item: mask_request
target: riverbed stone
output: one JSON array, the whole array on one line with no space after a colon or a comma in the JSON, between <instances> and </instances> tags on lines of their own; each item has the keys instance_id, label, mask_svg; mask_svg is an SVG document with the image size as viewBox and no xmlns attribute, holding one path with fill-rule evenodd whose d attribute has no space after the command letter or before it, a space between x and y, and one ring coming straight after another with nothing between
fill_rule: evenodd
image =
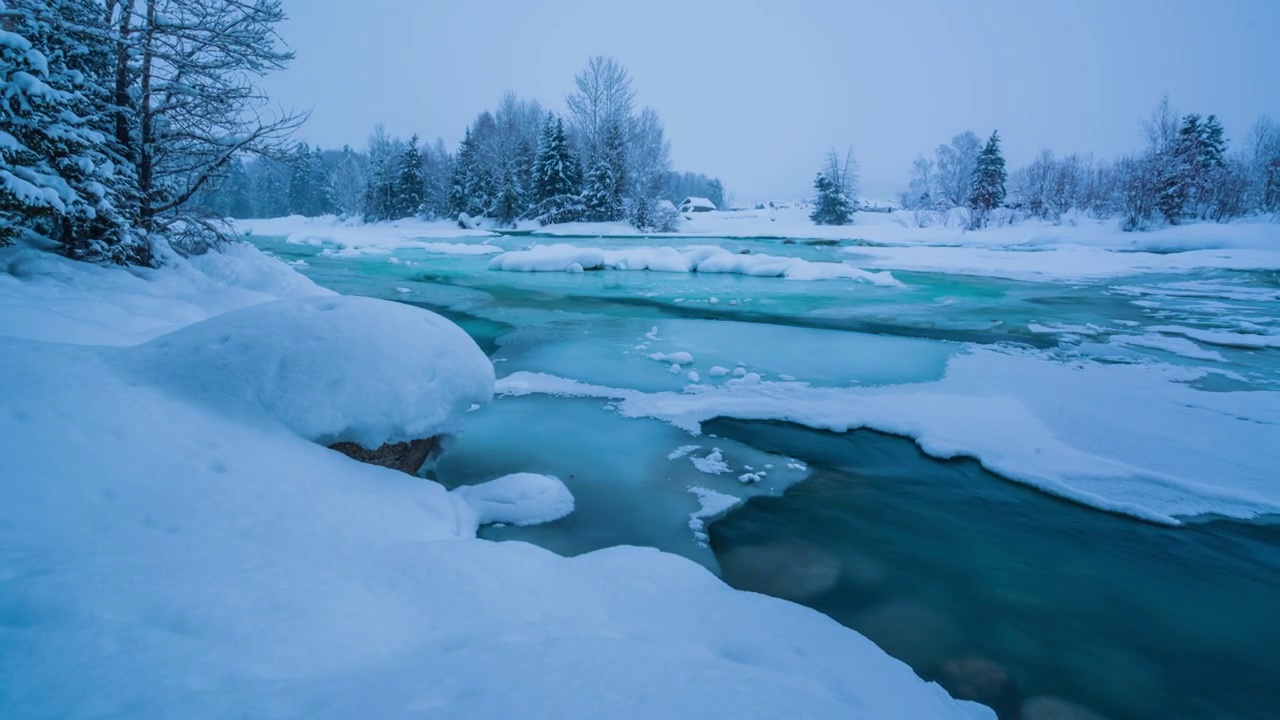
<instances>
[{"instance_id":1,"label":"riverbed stone","mask_svg":"<svg viewBox=\"0 0 1280 720\"><path fill-rule=\"evenodd\" d=\"M430 437L397 443L388 443L372 450L351 442L343 442L332 444L330 448L361 462L394 469L415 476L426 461L437 449L439 445L438 437Z\"/></svg>"}]
</instances>

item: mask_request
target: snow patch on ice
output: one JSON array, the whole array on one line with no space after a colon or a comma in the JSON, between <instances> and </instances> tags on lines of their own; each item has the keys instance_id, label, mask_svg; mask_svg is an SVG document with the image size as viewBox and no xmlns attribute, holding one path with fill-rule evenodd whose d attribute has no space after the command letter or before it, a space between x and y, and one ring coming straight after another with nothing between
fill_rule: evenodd
<instances>
[{"instance_id":1,"label":"snow patch on ice","mask_svg":"<svg viewBox=\"0 0 1280 720\"><path fill-rule=\"evenodd\" d=\"M708 474L718 475L730 472L731 470L730 466L724 462L722 452L719 448L713 448L713 450L704 457L691 457L689 458L695 468L699 471Z\"/></svg>"},{"instance_id":2,"label":"snow patch on ice","mask_svg":"<svg viewBox=\"0 0 1280 720\"><path fill-rule=\"evenodd\" d=\"M710 540L706 532L706 524L711 521L723 515L743 501L739 498L707 488L696 486L690 486L687 490L697 498L699 505L699 509L690 515L689 526L697 542L704 545Z\"/></svg>"}]
</instances>

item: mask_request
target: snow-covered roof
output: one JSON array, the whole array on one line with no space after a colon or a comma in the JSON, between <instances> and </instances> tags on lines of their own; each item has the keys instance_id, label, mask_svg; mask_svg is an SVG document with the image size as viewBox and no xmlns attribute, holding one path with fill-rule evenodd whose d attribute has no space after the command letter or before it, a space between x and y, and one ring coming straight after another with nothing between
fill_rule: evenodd
<instances>
[{"instance_id":1,"label":"snow-covered roof","mask_svg":"<svg viewBox=\"0 0 1280 720\"><path fill-rule=\"evenodd\" d=\"M716 206L713 202L706 198L698 197L688 197L681 203L681 207L716 209Z\"/></svg>"}]
</instances>

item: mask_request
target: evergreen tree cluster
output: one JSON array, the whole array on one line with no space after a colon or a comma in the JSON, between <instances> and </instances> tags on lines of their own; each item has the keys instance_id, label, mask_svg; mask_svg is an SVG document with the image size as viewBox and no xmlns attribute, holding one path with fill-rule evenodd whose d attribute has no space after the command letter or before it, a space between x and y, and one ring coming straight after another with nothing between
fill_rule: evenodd
<instances>
[{"instance_id":1,"label":"evergreen tree cluster","mask_svg":"<svg viewBox=\"0 0 1280 720\"><path fill-rule=\"evenodd\" d=\"M1055 222L1072 210L1100 218L1121 216L1126 230L1197 220L1225 221L1255 213L1280 213L1280 127L1264 115L1255 125L1236 153L1230 153L1224 128L1216 115L1176 114L1165 99L1146 123L1147 147L1109 163L1075 155L1059 157L1046 148L1028 165L1007 176L996 135L983 146L971 132L955 136L951 143L939 147L932 158L916 157L907 191L900 196L904 208L915 210L923 225L931 216L944 218L951 209L963 208L972 227L987 223L997 208L1005 208L1006 217L1028 216Z\"/></svg>"}]
</instances>

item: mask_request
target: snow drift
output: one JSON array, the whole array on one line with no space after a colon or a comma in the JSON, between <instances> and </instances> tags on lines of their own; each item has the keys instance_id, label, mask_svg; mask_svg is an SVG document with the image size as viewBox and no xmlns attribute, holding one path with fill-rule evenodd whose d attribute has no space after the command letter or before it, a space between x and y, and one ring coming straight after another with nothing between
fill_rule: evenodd
<instances>
[{"instance_id":1,"label":"snow drift","mask_svg":"<svg viewBox=\"0 0 1280 720\"><path fill-rule=\"evenodd\" d=\"M567 244L556 244L496 255L489 263L489 270L516 272L567 272L586 270L644 270L675 273L735 274L758 277L781 277L794 280L854 280L887 287L897 287L903 285L887 272L873 273L842 263L808 261L803 259L759 254L735 254L716 246L692 246L680 249L669 247L641 247L617 249L583 248Z\"/></svg>"}]
</instances>

